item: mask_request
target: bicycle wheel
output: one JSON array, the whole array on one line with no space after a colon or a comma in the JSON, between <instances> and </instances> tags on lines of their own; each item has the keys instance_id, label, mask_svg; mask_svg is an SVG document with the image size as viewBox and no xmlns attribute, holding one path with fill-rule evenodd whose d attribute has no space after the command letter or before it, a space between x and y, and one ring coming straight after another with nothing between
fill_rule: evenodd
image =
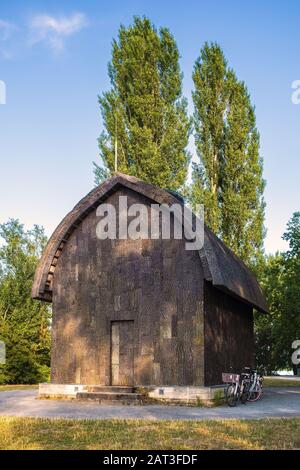
<instances>
[{"instance_id":1,"label":"bicycle wheel","mask_svg":"<svg viewBox=\"0 0 300 470\"><path fill-rule=\"evenodd\" d=\"M243 386L241 395L240 396L240 400L242 404L246 404L250 397L250 386L251 386L250 382L245 382Z\"/></svg>"},{"instance_id":2,"label":"bicycle wheel","mask_svg":"<svg viewBox=\"0 0 300 470\"><path fill-rule=\"evenodd\" d=\"M228 383L225 393L225 397L227 405L231 407L235 407L236 406L238 397L236 393L236 386L234 383L230 383L229 385Z\"/></svg>"},{"instance_id":3,"label":"bicycle wheel","mask_svg":"<svg viewBox=\"0 0 300 470\"><path fill-rule=\"evenodd\" d=\"M260 387L259 386L258 390L256 390L252 392L250 392L249 400L250 402L254 402L258 400L260 397L261 399L262 392L262 388Z\"/></svg>"}]
</instances>

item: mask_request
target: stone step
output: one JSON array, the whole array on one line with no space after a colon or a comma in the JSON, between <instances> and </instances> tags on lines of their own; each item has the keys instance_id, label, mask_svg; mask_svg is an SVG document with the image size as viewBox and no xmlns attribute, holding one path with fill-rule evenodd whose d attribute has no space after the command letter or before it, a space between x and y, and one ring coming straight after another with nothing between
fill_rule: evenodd
<instances>
[{"instance_id":1,"label":"stone step","mask_svg":"<svg viewBox=\"0 0 300 470\"><path fill-rule=\"evenodd\" d=\"M87 392L96 392L115 393L131 393L135 392L133 387L123 386L110 386L92 385L88 385L85 387Z\"/></svg>"},{"instance_id":2,"label":"stone step","mask_svg":"<svg viewBox=\"0 0 300 470\"><path fill-rule=\"evenodd\" d=\"M83 401L96 401L100 404L137 404L142 403L144 396L138 393L125 393L119 392L121 393L111 392L80 392L76 394L76 399Z\"/></svg>"}]
</instances>

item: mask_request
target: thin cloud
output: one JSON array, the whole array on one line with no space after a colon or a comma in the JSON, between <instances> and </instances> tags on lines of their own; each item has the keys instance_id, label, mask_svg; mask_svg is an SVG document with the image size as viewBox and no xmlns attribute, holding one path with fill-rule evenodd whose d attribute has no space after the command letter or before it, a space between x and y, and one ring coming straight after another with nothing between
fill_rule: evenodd
<instances>
[{"instance_id":1,"label":"thin cloud","mask_svg":"<svg viewBox=\"0 0 300 470\"><path fill-rule=\"evenodd\" d=\"M1 41L5 41L9 39L14 30L17 29L15 25L12 23L0 19L0 39Z\"/></svg>"},{"instance_id":2,"label":"thin cloud","mask_svg":"<svg viewBox=\"0 0 300 470\"><path fill-rule=\"evenodd\" d=\"M32 45L40 43L44 43L57 52L63 50L65 41L66 38L78 32L86 26L87 26L87 19L85 14L81 13L75 13L69 16L64 16L56 17L46 14L33 16L30 24L31 40Z\"/></svg>"},{"instance_id":3,"label":"thin cloud","mask_svg":"<svg viewBox=\"0 0 300 470\"><path fill-rule=\"evenodd\" d=\"M9 49L10 47L10 40L15 31L18 29L13 23L0 19L0 58L6 59L10 59L12 55Z\"/></svg>"}]
</instances>

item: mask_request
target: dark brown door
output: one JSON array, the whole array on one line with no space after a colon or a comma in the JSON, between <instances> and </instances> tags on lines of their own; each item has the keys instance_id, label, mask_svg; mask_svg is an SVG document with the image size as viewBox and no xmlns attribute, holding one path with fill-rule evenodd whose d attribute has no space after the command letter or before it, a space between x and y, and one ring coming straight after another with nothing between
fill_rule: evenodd
<instances>
[{"instance_id":1,"label":"dark brown door","mask_svg":"<svg viewBox=\"0 0 300 470\"><path fill-rule=\"evenodd\" d=\"M133 386L134 382L134 359L133 336L133 321L113 321L111 324L111 384L114 385Z\"/></svg>"}]
</instances>

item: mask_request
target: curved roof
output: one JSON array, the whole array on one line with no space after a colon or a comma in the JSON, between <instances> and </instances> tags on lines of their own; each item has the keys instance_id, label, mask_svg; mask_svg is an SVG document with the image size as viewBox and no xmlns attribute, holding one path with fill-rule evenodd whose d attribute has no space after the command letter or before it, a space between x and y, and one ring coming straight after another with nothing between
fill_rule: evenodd
<instances>
[{"instance_id":1,"label":"curved roof","mask_svg":"<svg viewBox=\"0 0 300 470\"><path fill-rule=\"evenodd\" d=\"M69 212L58 226L49 240L38 265L36 271L32 291L33 298L51 302L52 298L52 281L58 259L71 234L87 215L93 210L112 193L122 186L141 194L159 204L169 204L178 203L178 199L168 191L158 188L135 177L117 173L116 175L108 179L89 193ZM198 251L203 267L205 279L215 286L244 301L263 312L267 313L268 309L265 298L255 276L237 256L217 237L205 225L204 232L204 247Z\"/></svg>"}]
</instances>

